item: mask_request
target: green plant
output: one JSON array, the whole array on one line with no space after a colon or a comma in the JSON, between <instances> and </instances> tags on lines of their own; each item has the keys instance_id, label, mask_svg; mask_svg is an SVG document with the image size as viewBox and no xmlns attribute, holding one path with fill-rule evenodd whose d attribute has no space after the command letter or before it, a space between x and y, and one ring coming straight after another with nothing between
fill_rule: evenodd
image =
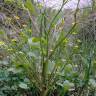
<instances>
[{"instance_id":1,"label":"green plant","mask_svg":"<svg viewBox=\"0 0 96 96\"><path fill-rule=\"evenodd\" d=\"M33 6L31 3L31 2L32 1L28 1L24 3L22 2L23 7L28 13L30 18L29 22L30 21L28 26L22 29L22 30L19 34L19 35L18 39L13 39L8 41L7 44L7 50L8 54L10 54L11 63L13 68L19 69L19 68L23 70L24 76L31 82L29 82L32 86L32 84L39 89L39 94L42 96L47 96L47 95L51 89L53 89L55 90L56 85L60 86L65 89L64 90L63 95L75 84L71 83L71 80L66 76L73 70L71 64L68 65L64 64L63 59L62 61L64 55L66 56L62 50L63 50L64 46L66 46L66 41L69 35L73 32L76 25L76 20L71 29L65 34L64 35L64 30L61 30L58 35L58 38L54 35L52 31L54 31L56 24L58 21L60 17L60 15L59 15L62 10L63 6L67 3L67 1L63 1L63 3L60 9L52 19L51 21L50 18L47 17L48 14L46 9L45 7L44 9L42 5L43 11L39 14L39 16L37 19L37 27L34 21L33 23L33 17L32 19L31 15L33 12ZM38 36L33 36L34 31L32 31L30 23L31 24L34 26L34 29L32 29L37 31L37 33L34 33ZM27 88L27 85L22 83L18 86L22 88ZM75 14L74 13L75 18L78 11L78 4L77 7ZM65 79L64 76L64 69L62 68L67 68L65 71ZM67 77L70 80L66 81ZM29 8L29 3L30 2L30 6ZM59 93L62 94L62 93L63 92ZM78 3L79 5L79 0ZM71 73L70 74L71 76Z\"/></svg>"},{"instance_id":2,"label":"green plant","mask_svg":"<svg viewBox=\"0 0 96 96\"><path fill-rule=\"evenodd\" d=\"M10 61L8 66L6 69L2 70L5 75L4 74L5 79L0 81L3 82L5 86L6 85L7 85L7 89L11 89L5 94L10 94L13 96L15 95L12 93L14 88L15 88L14 92L15 94L15 91L17 96L21 94L27 95L30 94L33 96L52 96L56 94L59 96L69 95L73 94L75 96L81 96L85 95L84 91L89 90L88 87L93 85L92 81L94 81L91 77L92 68L96 62L93 65L93 61L95 61L95 58L93 58L93 48L92 50L89 46L88 48L88 43L83 41L79 38L75 38L75 35L79 34L78 33L77 18L78 8L80 0L78 0L77 8L76 9L74 13L74 23L71 27L68 32L65 32L64 27L63 29L64 20L61 13L64 6L68 1L67 0L63 0L63 3L60 9L55 14L55 15L51 13L49 14L49 10L46 7L36 4L36 9L35 7L31 0L28 0L24 2L20 0L19 4L22 9L27 12L29 17L28 21L26 21L28 25L24 25L20 28L17 38L9 39L5 42L5 47L3 46L5 49ZM20 17L16 16L15 15L15 19L20 20ZM61 22L60 23L60 27L58 24L59 20L63 21ZM1 41L1 45L0 47L4 45ZM12 1L11 4L14 0L6 0L8 1ZM1 87L5 89L6 86ZM70 37L74 36L74 39ZM3 73L1 72L0 72L1 75ZM1 80L3 78L1 77L0 77ZM1 93L3 91L1 90L0 90ZM34 21L34 17L35 15L35 19ZM39 7L40 9L37 8ZM51 17L50 14L52 15ZM57 27L59 26L60 28ZM94 49L95 51L95 46ZM91 91L91 86L90 89Z\"/></svg>"}]
</instances>

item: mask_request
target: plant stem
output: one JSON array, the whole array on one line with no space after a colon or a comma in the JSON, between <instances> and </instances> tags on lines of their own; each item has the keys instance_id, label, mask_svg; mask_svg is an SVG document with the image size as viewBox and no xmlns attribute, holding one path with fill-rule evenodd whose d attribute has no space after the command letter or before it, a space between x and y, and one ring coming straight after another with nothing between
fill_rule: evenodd
<instances>
[{"instance_id":1,"label":"plant stem","mask_svg":"<svg viewBox=\"0 0 96 96\"><path fill-rule=\"evenodd\" d=\"M49 89L46 89L42 88L41 96L47 96L48 90Z\"/></svg>"}]
</instances>

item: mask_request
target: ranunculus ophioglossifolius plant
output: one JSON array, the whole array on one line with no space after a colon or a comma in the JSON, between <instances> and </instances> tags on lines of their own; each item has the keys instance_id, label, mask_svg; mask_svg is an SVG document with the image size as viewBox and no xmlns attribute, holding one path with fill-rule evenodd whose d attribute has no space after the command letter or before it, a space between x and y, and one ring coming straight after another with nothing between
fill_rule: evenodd
<instances>
[{"instance_id":1,"label":"ranunculus ophioglossifolius plant","mask_svg":"<svg viewBox=\"0 0 96 96\"><path fill-rule=\"evenodd\" d=\"M64 67L62 63L63 63L60 56L61 56L65 55L59 50L64 50L60 48L62 44L65 44L64 40L72 33L76 25L76 15L78 11L78 6L80 1L78 0L77 9L74 11L76 11L74 14L74 23L67 33L63 35L62 35L64 32L64 30L60 31L58 35L58 39L53 40L53 33L56 23L58 22L61 17L60 18L60 13L62 12L64 5L68 2L67 0L63 0L61 7L53 17L48 17L47 8L45 7L41 7L44 9L38 9L39 11L39 15L38 12L35 16L36 21L34 21L32 15L34 15L33 12L36 11L34 7L34 4L32 4L31 0L26 0L26 2L22 3L23 8L28 12L28 15L30 19L29 21L30 21L29 25L25 26L21 31L17 40L11 40L8 46L12 49L12 51L8 53L12 54L10 56L12 57L11 60L13 64L16 68L21 67L22 67L27 78L30 80L31 84L35 85L39 90L41 96L47 96L50 91L53 87L54 90L56 84L60 81L59 74L62 69L62 67ZM69 89L69 88L74 84L70 82L66 80L62 86L67 86L65 89L65 91ZM70 70L72 70L72 66L70 64L66 67ZM37 36L33 36L34 31L35 29L36 35ZM68 85L66 85L66 82L67 82ZM28 30L32 30L32 32L30 31ZM41 2L42 0L38 1ZM59 15L59 19L58 18Z\"/></svg>"}]
</instances>

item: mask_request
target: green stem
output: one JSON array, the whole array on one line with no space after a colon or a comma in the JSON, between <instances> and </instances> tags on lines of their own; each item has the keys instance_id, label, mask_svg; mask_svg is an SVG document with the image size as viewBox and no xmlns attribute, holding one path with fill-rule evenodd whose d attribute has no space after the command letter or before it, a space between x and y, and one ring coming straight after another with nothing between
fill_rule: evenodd
<instances>
[{"instance_id":1,"label":"green stem","mask_svg":"<svg viewBox=\"0 0 96 96\"><path fill-rule=\"evenodd\" d=\"M49 89L44 90L46 89L42 89L41 96L47 96L48 90Z\"/></svg>"},{"instance_id":2,"label":"green stem","mask_svg":"<svg viewBox=\"0 0 96 96\"><path fill-rule=\"evenodd\" d=\"M48 34L49 34L53 25L53 24L57 17L60 13L62 10L64 6L67 2L68 0L65 2L64 1L60 9L57 13L53 18L50 24L49 31L48 29Z\"/></svg>"},{"instance_id":3,"label":"green stem","mask_svg":"<svg viewBox=\"0 0 96 96\"><path fill-rule=\"evenodd\" d=\"M50 53L49 58L50 59L58 47L59 46L63 43L62 42L67 38L65 37L69 37L68 36L72 31L75 27L76 25L76 23L75 23L66 35L67 36L65 36L57 43L53 49L54 50Z\"/></svg>"},{"instance_id":4,"label":"green stem","mask_svg":"<svg viewBox=\"0 0 96 96\"><path fill-rule=\"evenodd\" d=\"M48 59L48 54L49 46L48 48L49 44L49 40L48 35L46 29L46 24L47 26L46 20L46 16L45 18L46 14L46 8L44 11L43 19L43 23L44 31L43 29L45 37L45 38L47 42L46 49L45 48L46 52L46 56L45 57L47 61L45 62L43 62L43 66L41 67L43 67L42 72L42 77L44 85L45 87L46 85L46 81L47 73L48 65L48 61L47 57ZM45 47L45 46L44 45L44 47ZM44 55L44 54L43 53L43 55Z\"/></svg>"},{"instance_id":5,"label":"green stem","mask_svg":"<svg viewBox=\"0 0 96 96\"><path fill-rule=\"evenodd\" d=\"M43 65L42 73L42 77L44 85L46 85L46 76L47 70L46 72L47 68L47 63L44 62Z\"/></svg>"}]
</instances>

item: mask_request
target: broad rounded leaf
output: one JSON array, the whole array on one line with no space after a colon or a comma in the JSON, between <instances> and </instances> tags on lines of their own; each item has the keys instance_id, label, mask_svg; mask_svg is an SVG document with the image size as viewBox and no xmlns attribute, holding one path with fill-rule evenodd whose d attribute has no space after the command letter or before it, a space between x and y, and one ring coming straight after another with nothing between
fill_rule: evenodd
<instances>
[{"instance_id":1,"label":"broad rounded leaf","mask_svg":"<svg viewBox=\"0 0 96 96\"><path fill-rule=\"evenodd\" d=\"M70 89L70 88L74 87L74 83L72 83L67 80L65 80L63 84L65 92L66 91Z\"/></svg>"},{"instance_id":2,"label":"broad rounded leaf","mask_svg":"<svg viewBox=\"0 0 96 96\"><path fill-rule=\"evenodd\" d=\"M69 64L65 66L65 72L71 72L72 70L72 66L73 65Z\"/></svg>"},{"instance_id":3,"label":"broad rounded leaf","mask_svg":"<svg viewBox=\"0 0 96 96\"><path fill-rule=\"evenodd\" d=\"M19 85L20 88L24 89L28 89L27 83L26 85L25 83L21 82Z\"/></svg>"},{"instance_id":4,"label":"broad rounded leaf","mask_svg":"<svg viewBox=\"0 0 96 96\"><path fill-rule=\"evenodd\" d=\"M92 87L96 88L96 81L94 79L90 79L89 82L89 83Z\"/></svg>"}]
</instances>

